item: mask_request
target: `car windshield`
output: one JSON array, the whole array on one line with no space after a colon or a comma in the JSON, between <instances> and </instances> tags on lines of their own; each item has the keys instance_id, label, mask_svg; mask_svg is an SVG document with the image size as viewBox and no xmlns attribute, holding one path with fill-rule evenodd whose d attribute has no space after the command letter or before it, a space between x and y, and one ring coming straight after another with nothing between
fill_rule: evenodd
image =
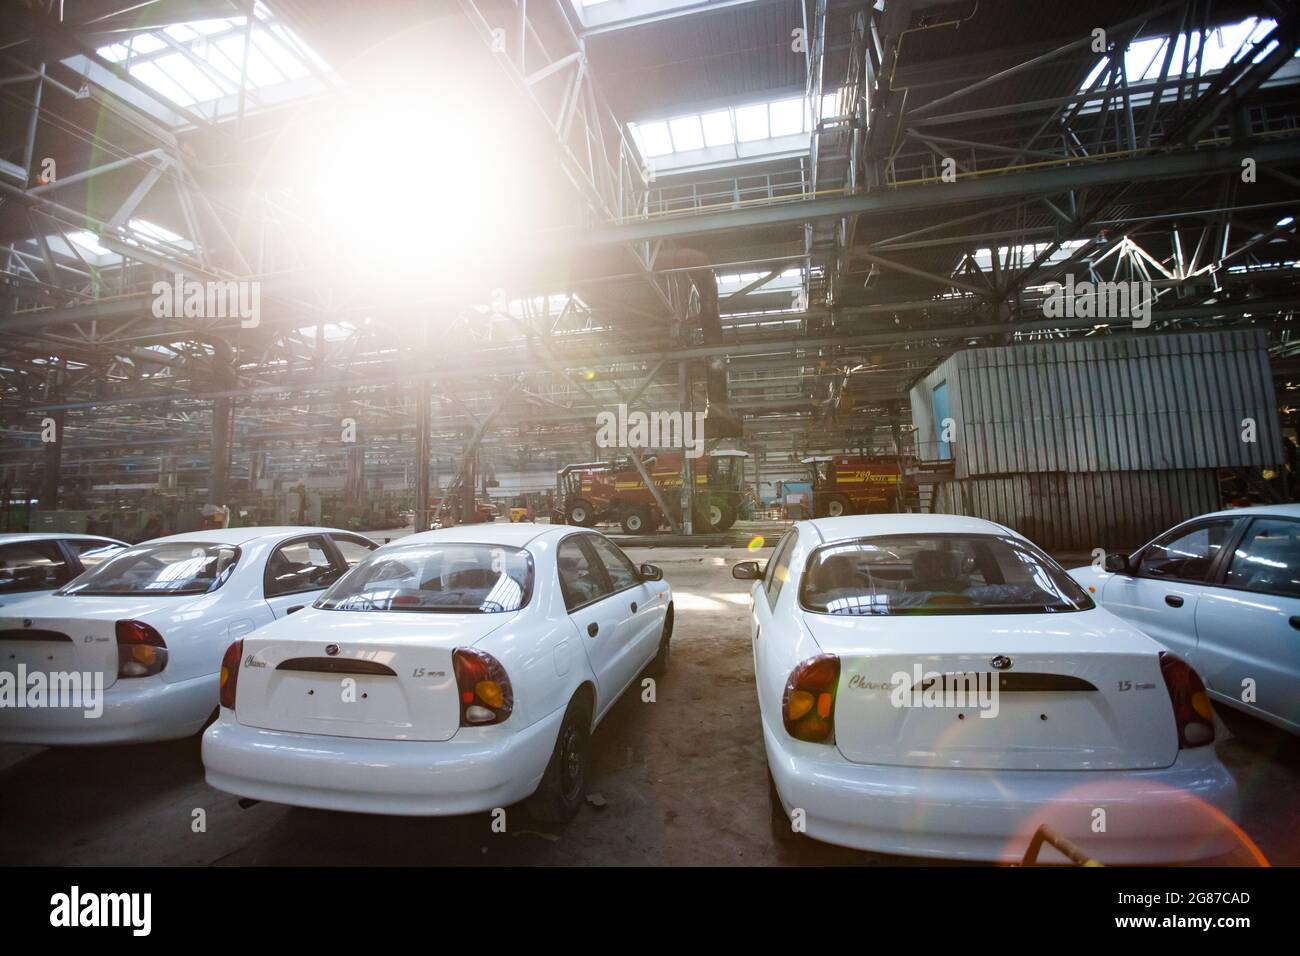
<instances>
[{"instance_id":1,"label":"car windshield","mask_svg":"<svg viewBox=\"0 0 1300 956\"><path fill-rule=\"evenodd\" d=\"M353 611L400 611L458 613L495 613L515 611L526 605L532 591L533 571L531 556L521 549L496 545L453 543L429 543L381 549L365 559L317 600L316 608Z\"/></svg>"},{"instance_id":2,"label":"car windshield","mask_svg":"<svg viewBox=\"0 0 1300 956\"><path fill-rule=\"evenodd\" d=\"M1037 613L1085 610L1095 606L1080 586L1051 558L1022 540L994 535L932 534L870 537L824 545L811 555L800 588L801 606L813 612L841 615L900 615Z\"/></svg>"},{"instance_id":3,"label":"car windshield","mask_svg":"<svg viewBox=\"0 0 1300 956\"><path fill-rule=\"evenodd\" d=\"M67 595L197 595L215 591L228 579L239 558L239 549L233 546L198 542L171 542L163 544L146 544L130 548L84 573L57 593Z\"/></svg>"}]
</instances>

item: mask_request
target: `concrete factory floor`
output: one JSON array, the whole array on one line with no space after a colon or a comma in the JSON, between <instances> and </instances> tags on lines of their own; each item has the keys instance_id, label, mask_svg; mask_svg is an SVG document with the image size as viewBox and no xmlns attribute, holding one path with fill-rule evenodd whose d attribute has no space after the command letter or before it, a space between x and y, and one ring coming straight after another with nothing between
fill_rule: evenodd
<instances>
[{"instance_id":1,"label":"concrete factory floor","mask_svg":"<svg viewBox=\"0 0 1300 956\"><path fill-rule=\"evenodd\" d=\"M492 833L488 814L452 819L387 818L297 809L263 803L241 810L236 799L204 785L197 738L159 745L87 749L51 749L0 745L0 863L58 864L281 865L416 864L861 864L902 862L806 841L793 847L778 846L769 833L764 751L759 726L747 625L747 586L729 576L733 561L770 555L770 549L661 547L631 549L633 559L661 564L674 588L678 619L669 674L658 684L657 703L643 703L638 693L625 696L593 737L594 766L589 792L603 798L604 807L586 806L567 827L534 826L520 807L508 810L506 834ZM1217 746L1242 788L1241 826L1274 864L1300 864L1300 843L1295 836L1300 808L1300 740L1229 712L1231 735ZM206 811L206 832L193 833L191 822L198 807Z\"/></svg>"}]
</instances>

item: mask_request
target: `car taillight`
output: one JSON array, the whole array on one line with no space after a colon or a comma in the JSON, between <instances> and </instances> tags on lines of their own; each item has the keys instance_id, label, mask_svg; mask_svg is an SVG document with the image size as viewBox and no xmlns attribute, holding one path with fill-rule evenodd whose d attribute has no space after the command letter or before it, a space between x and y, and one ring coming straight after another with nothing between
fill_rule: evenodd
<instances>
[{"instance_id":1,"label":"car taillight","mask_svg":"<svg viewBox=\"0 0 1300 956\"><path fill-rule=\"evenodd\" d=\"M493 657L487 653L470 649L458 649L452 654L460 704L460 726L473 726L500 723L509 717L513 708L513 693L511 684L502 665Z\"/></svg>"},{"instance_id":2,"label":"car taillight","mask_svg":"<svg viewBox=\"0 0 1300 956\"><path fill-rule=\"evenodd\" d=\"M1170 698L1178 731L1180 749L1198 747L1213 743L1215 736L1212 705L1200 677L1188 663L1170 652L1162 651L1159 656L1161 670Z\"/></svg>"},{"instance_id":3,"label":"car taillight","mask_svg":"<svg viewBox=\"0 0 1300 956\"><path fill-rule=\"evenodd\" d=\"M168 660L168 650L162 635L150 625L140 621L128 620L118 620L115 625L116 639L118 647L118 678L131 678L155 675L164 669Z\"/></svg>"},{"instance_id":4,"label":"car taillight","mask_svg":"<svg viewBox=\"0 0 1300 956\"><path fill-rule=\"evenodd\" d=\"M220 670L219 701L221 706L232 710L235 708L237 683L241 659L243 652L243 642L241 638L232 643L224 653Z\"/></svg>"},{"instance_id":5,"label":"car taillight","mask_svg":"<svg viewBox=\"0 0 1300 956\"><path fill-rule=\"evenodd\" d=\"M785 727L788 733L797 739L812 742L833 743L834 723L834 705L840 670L839 657L832 655L820 655L804 661L795 667L788 680L783 697L782 712Z\"/></svg>"}]
</instances>

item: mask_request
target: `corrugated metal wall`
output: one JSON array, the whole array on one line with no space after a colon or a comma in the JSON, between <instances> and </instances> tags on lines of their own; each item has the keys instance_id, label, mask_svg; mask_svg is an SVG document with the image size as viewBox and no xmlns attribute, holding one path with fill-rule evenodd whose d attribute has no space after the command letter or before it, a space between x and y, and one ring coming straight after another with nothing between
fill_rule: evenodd
<instances>
[{"instance_id":1,"label":"corrugated metal wall","mask_svg":"<svg viewBox=\"0 0 1300 956\"><path fill-rule=\"evenodd\" d=\"M1221 507L1215 469L1194 470L1120 471L1090 473L1043 473L996 477L974 477L946 482L935 488L934 511L976 516L999 522L1023 534L1045 549L1063 551L1115 550L1136 547L1177 522Z\"/></svg>"},{"instance_id":2,"label":"corrugated metal wall","mask_svg":"<svg viewBox=\"0 0 1300 956\"><path fill-rule=\"evenodd\" d=\"M1263 330L1250 329L1215 332L1114 336L1084 340L970 350L954 354L913 389L911 397L918 444L934 443L933 387L946 380L956 437L953 453L956 477L1054 472L1156 471L1277 465L1282 457L1280 430ZM1242 420L1255 419L1257 442L1241 441Z\"/></svg>"}]
</instances>

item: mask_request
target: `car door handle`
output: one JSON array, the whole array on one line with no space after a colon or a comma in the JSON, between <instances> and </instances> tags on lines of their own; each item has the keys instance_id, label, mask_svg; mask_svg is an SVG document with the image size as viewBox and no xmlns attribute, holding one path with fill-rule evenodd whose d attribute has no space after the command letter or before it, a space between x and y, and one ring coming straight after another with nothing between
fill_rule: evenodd
<instances>
[{"instance_id":1,"label":"car door handle","mask_svg":"<svg viewBox=\"0 0 1300 956\"><path fill-rule=\"evenodd\" d=\"M1290 616L1289 621L1290 626L1294 629L1300 630L1300 615L1295 616Z\"/></svg>"},{"instance_id":2,"label":"car door handle","mask_svg":"<svg viewBox=\"0 0 1300 956\"><path fill-rule=\"evenodd\" d=\"M297 605L286 608L286 614L291 614L303 609L304 605Z\"/></svg>"},{"instance_id":3,"label":"car door handle","mask_svg":"<svg viewBox=\"0 0 1300 956\"><path fill-rule=\"evenodd\" d=\"M1184 598L1177 595L1166 595L1165 602L1168 606L1176 608L1182 607L1184 603Z\"/></svg>"},{"instance_id":4,"label":"car door handle","mask_svg":"<svg viewBox=\"0 0 1300 956\"><path fill-rule=\"evenodd\" d=\"M589 636L594 637L598 634L599 626L597 622L592 622L588 624L587 629Z\"/></svg>"},{"instance_id":5,"label":"car door handle","mask_svg":"<svg viewBox=\"0 0 1300 956\"><path fill-rule=\"evenodd\" d=\"M632 613L636 613L638 609L638 605L635 601L631 603L630 608Z\"/></svg>"}]
</instances>

